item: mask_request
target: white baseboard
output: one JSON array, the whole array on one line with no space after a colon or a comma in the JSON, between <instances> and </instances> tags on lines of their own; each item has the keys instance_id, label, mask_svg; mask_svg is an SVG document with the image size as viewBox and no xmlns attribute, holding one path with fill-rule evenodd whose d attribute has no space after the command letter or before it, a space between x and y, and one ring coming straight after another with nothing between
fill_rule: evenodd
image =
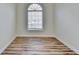
<instances>
[{"instance_id":1,"label":"white baseboard","mask_svg":"<svg viewBox=\"0 0 79 59\"><path fill-rule=\"evenodd\" d=\"M79 50L76 49L76 48L66 41L65 42L62 38L55 36L58 40L64 44L69 48L75 52L75 53L79 54Z\"/></svg>"},{"instance_id":2,"label":"white baseboard","mask_svg":"<svg viewBox=\"0 0 79 59\"><path fill-rule=\"evenodd\" d=\"M1 54L11 43L16 37L15 35L12 39L12 40L9 41L0 51L0 56Z\"/></svg>"},{"instance_id":3,"label":"white baseboard","mask_svg":"<svg viewBox=\"0 0 79 59\"><path fill-rule=\"evenodd\" d=\"M53 35L16 35L16 37L56 37Z\"/></svg>"}]
</instances>

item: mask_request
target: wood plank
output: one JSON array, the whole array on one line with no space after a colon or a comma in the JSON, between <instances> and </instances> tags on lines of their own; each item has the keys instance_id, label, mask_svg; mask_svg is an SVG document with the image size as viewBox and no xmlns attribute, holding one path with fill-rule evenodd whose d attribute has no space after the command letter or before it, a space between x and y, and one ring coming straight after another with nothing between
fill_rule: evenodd
<instances>
[{"instance_id":1,"label":"wood plank","mask_svg":"<svg viewBox=\"0 0 79 59\"><path fill-rule=\"evenodd\" d=\"M8 47L2 54L5 55L77 55L77 53L76 53L70 49L58 40L57 39L52 37L53 38L49 37L17 37Z\"/></svg>"}]
</instances>

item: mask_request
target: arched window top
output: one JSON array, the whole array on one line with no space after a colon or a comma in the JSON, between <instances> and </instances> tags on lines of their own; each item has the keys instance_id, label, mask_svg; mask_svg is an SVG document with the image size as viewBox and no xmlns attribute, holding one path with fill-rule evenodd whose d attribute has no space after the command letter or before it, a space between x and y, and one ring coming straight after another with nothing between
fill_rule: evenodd
<instances>
[{"instance_id":1,"label":"arched window top","mask_svg":"<svg viewBox=\"0 0 79 59\"><path fill-rule=\"evenodd\" d=\"M31 4L28 8L28 10L42 10L42 7L38 4Z\"/></svg>"}]
</instances>

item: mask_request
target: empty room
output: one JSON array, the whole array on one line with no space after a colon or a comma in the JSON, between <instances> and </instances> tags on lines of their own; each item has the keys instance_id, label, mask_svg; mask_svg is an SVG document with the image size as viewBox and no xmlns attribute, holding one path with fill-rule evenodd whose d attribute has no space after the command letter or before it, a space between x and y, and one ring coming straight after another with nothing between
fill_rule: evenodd
<instances>
[{"instance_id":1,"label":"empty room","mask_svg":"<svg viewBox=\"0 0 79 59\"><path fill-rule=\"evenodd\" d=\"M79 32L78 34L79 30L79 3L2 3L2 4L0 3L0 34L1 35L0 38L0 54L3 55L78 55L79 53Z\"/></svg>"}]
</instances>

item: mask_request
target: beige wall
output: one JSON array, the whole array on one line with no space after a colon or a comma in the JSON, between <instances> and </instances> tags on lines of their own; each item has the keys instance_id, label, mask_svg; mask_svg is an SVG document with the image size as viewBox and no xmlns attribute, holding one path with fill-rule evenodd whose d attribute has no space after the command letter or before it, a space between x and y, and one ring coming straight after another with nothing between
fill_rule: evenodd
<instances>
[{"instance_id":1,"label":"beige wall","mask_svg":"<svg viewBox=\"0 0 79 59\"><path fill-rule=\"evenodd\" d=\"M0 4L0 53L4 51L3 50L11 43L11 40L12 42L15 37L15 33L16 29L15 30L16 24L16 4L10 4L6 3L8 4L4 3L2 4Z\"/></svg>"},{"instance_id":2,"label":"beige wall","mask_svg":"<svg viewBox=\"0 0 79 59\"><path fill-rule=\"evenodd\" d=\"M26 13L27 7L28 4L17 4L17 35L54 35L54 25L53 20L54 22L54 18L53 15L54 17L53 12L54 14L53 9L54 11L53 7L54 9L54 4L42 4L42 5L44 9L43 13L44 11L44 30L42 31L29 31L27 30L26 19L27 21L26 15L27 11Z\"/></svg>"},{"instance_id":3,"label":"beige wall","mask_svg":"<svg viewBox=\"0 0 79 59\"><path fill-rule=\"evenodd\" d=\"M62 42L66 44L72 49L79 54L79 4L70 3L72 4L68 3L70 4L64 3L66 4L56 4L56 20L55 18L56 25L55 23L56 27L56 33L57 37L59 37Z\"/></svg>"},{"instance_id":4,"label":"beige wall","mask_svg":"<svg viewBox=\"0 0 79 59\"><path fill-rule=\"evenodd\" d=\"M26 16L26 8L28 4L17 4L17 14L16 11L16 4L0 4L0 17L1 15L0 20L0 36L1 34L0 41L0 53L9 45L14 38L15 36L15 29L17 30L16 33L17 31L16 35L23 35L21 36L26 35L55 35L60 38L59 40L66 44L67 45L71 48L78 53L79 53L79 32L78 34L79 28L79 4L55 4L57 5L53 4L43 4L44 10L44 22L45 20L44 25L44 31L40 32L32 32L31 30L31 32L27 30L26 25L27 27L26 23L26 19L27 21ZM16 23L16 15L17 17L17 24ZM17 26L16 28L16 24ZM55 34L54 33L55 31Z\"/></svg>"}]
</instances>

